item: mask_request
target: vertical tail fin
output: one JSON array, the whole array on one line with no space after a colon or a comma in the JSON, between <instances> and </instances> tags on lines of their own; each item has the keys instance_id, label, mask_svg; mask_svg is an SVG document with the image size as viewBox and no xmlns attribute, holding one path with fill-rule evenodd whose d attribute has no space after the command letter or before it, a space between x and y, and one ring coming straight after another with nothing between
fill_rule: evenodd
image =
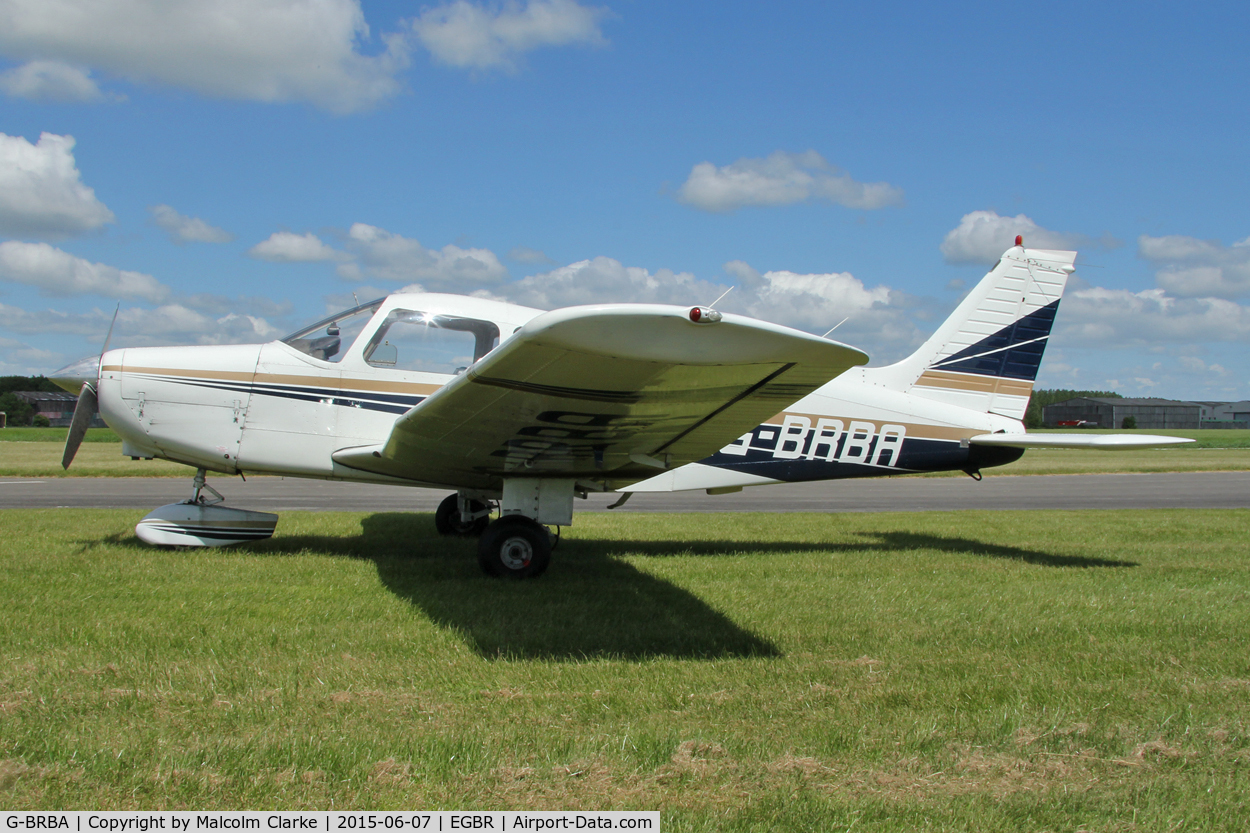
<instances>
[{"instance_id":1,"label":"vertical tail fin","mask_svg":"<svg viewBox=\"0 0 1250 833\"><path fill-rule=\"evenodd\" d=\"M874 382L911 394L983 412L990 412L1016 419L1023 418L1066 281L1074 269L1075 252L1023 248L1018 238L1016 246L1008 250L940 327L914 354L898 363L871 371Z\"/></svg>"}]
</instances>

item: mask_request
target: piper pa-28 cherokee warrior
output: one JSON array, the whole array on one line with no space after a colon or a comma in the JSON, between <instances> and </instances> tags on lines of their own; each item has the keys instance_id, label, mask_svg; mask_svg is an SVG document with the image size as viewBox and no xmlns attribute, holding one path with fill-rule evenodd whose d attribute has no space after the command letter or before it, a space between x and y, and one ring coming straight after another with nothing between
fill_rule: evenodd
<instances>
[{"instance_id":1,"label":"piper pa-28 cherokee warrior","mask_svg":"<svg viewBox=\"0 0 1250 833\"><path fill-rule=\"evenodd\" d=\"M490 575L537 576L547 568L553 543L547 527L571 524L575 498L595 492L635 493L702 489L713 495L773 483L960 470L979 478L981 469L1014 461L1032 447L1137 448L1184 441L1141 435L1030 435L1021 424L1065 283L1074 269L1075 252L1026 249L1019 238L937 331L910 358L870 369L863 351L822 337L710 308L643 304L602 304L545 311L485 299L442 294L397 294L343 311L271 344L108 349L53 375L60 386L80 393L62 464L69 466L95 409L123 441L124 456L169 459L197 468L191 499L155 510L135 528L140 538L153 544L220 545L270 537L278 516L220 506L221 495L205 483L206 472L289 476L454 489L434 514L439 533L479 536L478 562Z\"/></svg>"}]
</instances>

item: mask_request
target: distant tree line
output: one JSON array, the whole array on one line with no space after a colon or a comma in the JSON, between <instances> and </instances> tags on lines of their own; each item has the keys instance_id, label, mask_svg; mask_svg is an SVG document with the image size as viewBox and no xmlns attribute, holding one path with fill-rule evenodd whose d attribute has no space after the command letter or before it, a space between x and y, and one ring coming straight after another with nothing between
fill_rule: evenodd
<instances>
[{"instance_id":1,"label":"distant tree line","mask_svg":"<svg viewBox=\"0 0 1250 833\"><path fill-rule=\"evenodd\" d=\"M1075 398L1122 398L1120 394L1112 391L1100 391L1057 389L1036 389L1032 393L1026 413L1024 421L1027 428L1043 428L1043 407Z\"/></svg>"},{"instance_id":2,"label":"distant tree line","mask_svg":"<svg viewBox=\"0 0 1250 833\"><path fill-rule=\"evenodd\" d=\"M30 425L36 413L34 407L16 396L15 391L58 392L62 390L44 376L1 376L0 381L0 412L6 413L8 426L21 426Z\"/></svg>"}]
</instances>

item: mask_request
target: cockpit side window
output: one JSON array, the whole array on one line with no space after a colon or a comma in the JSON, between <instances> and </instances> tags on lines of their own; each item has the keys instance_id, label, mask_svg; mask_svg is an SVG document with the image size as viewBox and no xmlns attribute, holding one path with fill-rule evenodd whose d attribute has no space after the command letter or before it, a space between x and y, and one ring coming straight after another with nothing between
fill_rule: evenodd
<instances>
[{"instance_id":1,"label":"cockpit side window","mask_svg":"<svg viewBox=\"0 0 1250 833\"><path fill-rule=\"evenodd\" d=\"M326 318L286 337L282 341L295 349L316 359L331 362L339 362L347 352L346 348L352 344L385 299L378 299Z\"/></svg>"},{"instance_id":2,"label":"cockpit side window","mask_svg":"<svg viewBox=\"0 0 1250 833\"><path fill-rule=\"evenodd\" d=\"M375 367L453 374L462 372L496 346L500 337L497 325L489 321L400 309L391 311L364 348L363 355L366 362Z\"/></svg>"}]
</instances>

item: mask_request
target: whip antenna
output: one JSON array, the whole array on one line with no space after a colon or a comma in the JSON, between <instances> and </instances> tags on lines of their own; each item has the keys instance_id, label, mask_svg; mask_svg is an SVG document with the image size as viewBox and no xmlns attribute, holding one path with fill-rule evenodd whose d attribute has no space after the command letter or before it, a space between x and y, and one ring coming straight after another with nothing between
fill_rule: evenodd
<instances>
[{"instance_id":1,"label":"whip antenna","mask_svg":"<svg viewBox=\"0 0 1250 833\"><path fill-rule=\"evenodd\" d=\"M849 316L847 316L831 328L827 332L822 335L822 339L827 337L847 320L849 320Z\"/></svg>"}]
</instances>

